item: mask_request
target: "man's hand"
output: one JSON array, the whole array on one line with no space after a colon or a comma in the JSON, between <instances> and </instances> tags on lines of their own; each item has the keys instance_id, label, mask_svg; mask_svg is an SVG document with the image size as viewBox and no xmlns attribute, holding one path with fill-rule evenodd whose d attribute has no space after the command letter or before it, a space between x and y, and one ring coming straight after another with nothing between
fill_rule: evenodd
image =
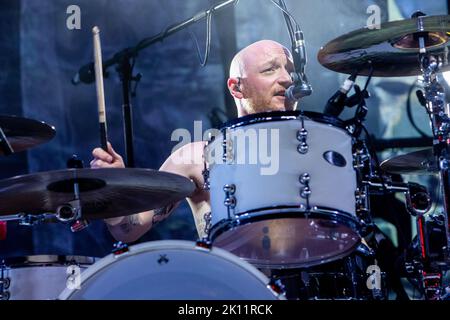
<instances>
[{"instance_id":1,"label":"man's hand","mask_svg":"<svg viewBox=\"0 0 450 320\"><path fill-rule=\"evenodd\" d=\"M111 144L107 142L108 152L107 152L101 148L95 148L92 152L94 159L90 163L91 168L124 168L125 166L122 157L114 151ZM112 226L118 225L124 221L124 217L118 217L114 218L111 218L103 220L109 225Z\"/></svg>"},{"instance_id":2,"label":"man's hand","mask_svg":"<svg viewBox=\"0 0 450 320\"><path fill-rule=\"evenodd\" d=\"M92 152L94 159L90 163L91 168L124 168L125 166L122 158L119 154L115 152L110 143L107 143L108 148L108 152L107 152L101 148L95 148Z\"/></svg>"}]
</instances>

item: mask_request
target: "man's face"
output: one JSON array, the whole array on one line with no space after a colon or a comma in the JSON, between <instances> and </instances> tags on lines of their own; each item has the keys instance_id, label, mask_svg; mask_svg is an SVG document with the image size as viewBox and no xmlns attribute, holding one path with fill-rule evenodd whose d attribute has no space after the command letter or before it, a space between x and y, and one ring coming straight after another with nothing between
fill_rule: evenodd
<instances>
[{"instance_id":1,"label":"man's face","mask_svg":"<svg viewBox=\"0 0 450 320\"><path fill-rule=\"evenodd\" d=\"M244 107L247 113L254 113L270 111L286 111L294 109L294 104L289 104L285 98L285 91L292 83L290 73L294 71L293 63L289 51L280 45L271 44L263 46L257 46L245 54L242 60L242 70L241 89L243 96Z\"/></svg>"}]
</instances>

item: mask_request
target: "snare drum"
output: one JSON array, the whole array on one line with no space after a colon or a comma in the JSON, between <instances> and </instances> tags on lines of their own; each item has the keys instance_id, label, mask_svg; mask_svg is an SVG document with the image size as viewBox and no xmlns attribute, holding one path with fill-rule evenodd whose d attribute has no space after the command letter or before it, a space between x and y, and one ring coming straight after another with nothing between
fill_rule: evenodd
<instances>
[{"instance_id":1,"label":"snare drum","mask_svg":"<svg viewBox=\"0 0 450 320\"><path fill-rule=\"evenodd\" d=\"M96 258L80 256L66 256L40 255L38 256L30 256L23 258L12 259L11 262L6 262L4 266L0 265L0 296L2 300L56 300L61 291L65 288L74 284L74 280L90 265L94 263Z\"/></svg>"},{"instance_id":2,"label":"snare drum","mask_svg":"<svg viewBox=\"0 0 450 320\"><path fill-rule=\"evenodd\" d=\"M82 300L148 300L265 300L285 299L283 295L272 290L268 278L251 265L231 254L219 248L206 249L187 241L166 240L139 244L129 247L127 252L118 255L112 254L102 259L82 273L80 289L67 289L60 295L59 299Z\"/></svg>"},{"instance_id":3,"label":"snare drum","mask_svg":"<svg viewBox=\"0 0 450 320\"><path fill-rule=\"evenodd\" d=\"M351 253L360 242L359 225L356 213L355 192L357 188L357 175L353 165L353 138L340 120L317 113L292 111L257 114L240 118L226 124L221 130L221 134L207 144L204 154L211 197L211 228L208 236L214 246L220 247L261 268L291 268L306 267L339 259Z\"/></svg>"}]
</instances>

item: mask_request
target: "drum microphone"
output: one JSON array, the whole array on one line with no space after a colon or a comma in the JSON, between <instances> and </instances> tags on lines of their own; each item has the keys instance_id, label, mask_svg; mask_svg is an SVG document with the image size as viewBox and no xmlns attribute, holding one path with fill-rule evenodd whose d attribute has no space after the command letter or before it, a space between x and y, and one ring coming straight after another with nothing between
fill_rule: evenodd
<instances>
[{"instance_id":1,"label":"drum microphone","mask_svg":"<svg viewBox=\"0 0 450 320\"><path fill-rule=\"evenodd\" d=\"M285 96L289 103L296 103L300 99L304 97L308 96L312 94L312 88L308 81L305 73L305 69L307 62L307 58L304 38L303 33L298 27L294 34L293 53L295 72L291 73L291 77L294 83L285 91Z\"/></svg>"},{"instance_id":2,"label":"drum microphone","mask_svg":"<svg viewBox=\"0 0 450 320\"><path fill-rule=\"evenodd\" d=\"M311 86L308 84L304 82L303 82L299 84L294 84L289 87L285 92L285 98L287 99L288 103L292 103L291 104L295 103L300 99L306 96L309 96L312 92Z\"/></svg>"},{"instance_id":3,"label":"drum microphone","mask_svg":"<svg viewBox=\"0 0 450 320\"><path fill-rule=\"evenodd\" d=\"M90 63L86 65L82 67L81 67L77 74L73 77L71 81L73 85L77 85L83 82L84 83L89 84L95 82L95 76L94 63Z\"/></svg>"},{"instance_id":4,"label":"drum microphone","mask_svg":"<svg viewBox=\"0 0 450 320\"><path fill-rule=\"evenodd\" d=\"M346 104L347 96L348 92L353 88L357 76L357 72L354 72L348 79L347 78L339 89L328 101L324 109L324 114L329 115L336 117L340 115L344 108Z\"/></svg>"},{"instance_id":5,"label":"drum microphone","mask_svg":"<svg viewBox=\"0 0 450 320\"><path fill-rule=\"evenodd\" d=\"M290 104L294 104L302 98L312 94L312 88L308 81L305 71L307 63L307 56L305 42L303 33L299 25L293 16L289 13L284 0L279 0L277 4L274 0L272 1L281 11L282 9L291 41L293 63L294 65L294 72L290 73L293 83L285 92L286 101ZM294 29L293 21L295 25Z\"/></svg>"}]
</instances>

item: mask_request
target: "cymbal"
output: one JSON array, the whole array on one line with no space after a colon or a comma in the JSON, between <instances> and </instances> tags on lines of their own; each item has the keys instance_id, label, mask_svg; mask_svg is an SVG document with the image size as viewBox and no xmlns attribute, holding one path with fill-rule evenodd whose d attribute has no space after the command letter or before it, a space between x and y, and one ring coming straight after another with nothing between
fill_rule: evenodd
<instances>
[{"instance_id":1,"label":"cymbal","mask_svg":"<svg viewBox=\"0 0 450 320\"><path fill-rule=\"evenodd\" d=\"M419 59L419 47L417 37L418 28L417 24L418 18L389 22L381 24L379 29L362 28L339 37L331 41L321 48L318 54L318 60L324 67L337 72L351 74L357 71L359 75L366 76L370 74L370 66L374 67L373 75L381 77L416 76L421 74ZM450 41L450 16L443 15L441 16L428 16L422 17L424 31L428 37L426 41L427 52L438 56L442 63L441 71L450 70L450 64L447 58Z\"/></svg>"},{"instance_id":2,"label":"cymbal","mask_svg":"<svg viewBox=\"0 0 450 320\"><path fill-rule=\"evenodd\" d=\"M14 153L26 150L51 140L55 135L55 128L43 122L25 118L13 116L0 116L0 127L3 131L14 152ZM0 155L4 155L4 153L0 148Z\"/></svg>"},{"instance_id":3,"label":"cymbal","mask_svg":"<svg viewBox=\"0 0 450 320\"><path fill-rule=\"evenodd\" d=\"M74 181L78 181L82 212L82 217L90 219L97 219L124 216L157 208L161 208L178 201L190 195L195 190L193 182L186 178L175 174L148 169L133 169L129 168L119 169L108 168L102 169L70 169L37 173L0 180L0 216L17 214L21 213L32 214L55 213L58 207L66 204L74 200Z\"/></svg>"},{"instance_id":4,"label":"cymbal","mask_svg":"<svg viewBox=\"0 0 450 320\"><path fill-rule=\"evenodd\" d=\"M437 173L439 169L434 156L432 147L427 149L421 150L403 155L397 156L390 159L386 160L381 163L381 169L387 172L397 174L417 174L422 175L429 174L433 174Z\"/></svg>"}]
</instances>

